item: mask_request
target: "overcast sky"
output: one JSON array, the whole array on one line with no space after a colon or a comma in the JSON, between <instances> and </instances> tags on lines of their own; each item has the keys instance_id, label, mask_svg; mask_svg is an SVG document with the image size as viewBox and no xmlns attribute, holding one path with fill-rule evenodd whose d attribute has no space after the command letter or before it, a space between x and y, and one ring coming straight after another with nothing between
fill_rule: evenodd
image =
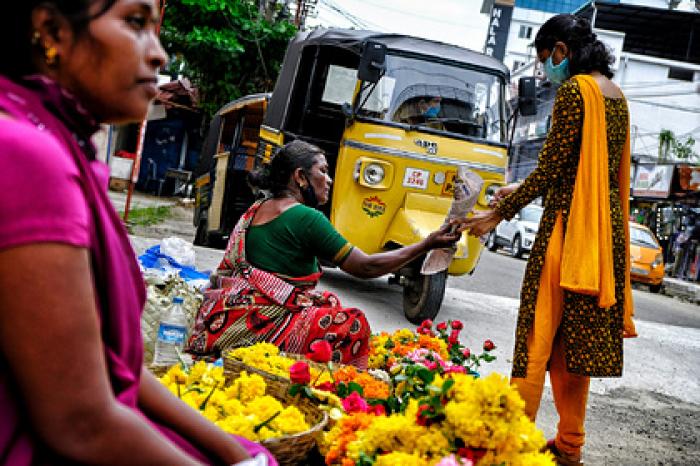
<instances>
[{"instance_id":1,"label":"overcast sky","mask_svg":"<svg viewBox=\"0 0 700 466\"><path fill-rule=\"evenodd\" d=\"M328 26L363 28L380 31L407 34L454 44L480 51L482 51L486 39L488 15L480 13L482 0L318 0L317 11L319 17L306 20L308 25L320 24Z\"/></svg>"}]
</instances>

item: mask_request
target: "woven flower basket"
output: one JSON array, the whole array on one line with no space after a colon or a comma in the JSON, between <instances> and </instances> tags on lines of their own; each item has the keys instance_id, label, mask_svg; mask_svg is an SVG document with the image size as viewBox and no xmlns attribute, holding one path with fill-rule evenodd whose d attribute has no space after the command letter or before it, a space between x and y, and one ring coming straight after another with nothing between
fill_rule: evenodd
<instances>
[{"instance_id":1,"label":"woven flower basket","mask_svg":"<svg viewBox=\"0 0 700 466\"><path fill-rule=\"evenodd\" d=\"M317 439L325 427L328 421L327 413L321 410L308 399L289 395L289 389L292 383L287 379L261 370L243 363L231 357L224 357L224 372L227 383L236 378L244 371L250 374L254 373L260 375L265 380L267 387L267 394L274 397L284 404L296 406L304 415L308 424L312 426L309 430L301 433L265 440L261 442L275 457L281 466L305 465L305 460L317 443Z\"/></svg>"}]
</instances>

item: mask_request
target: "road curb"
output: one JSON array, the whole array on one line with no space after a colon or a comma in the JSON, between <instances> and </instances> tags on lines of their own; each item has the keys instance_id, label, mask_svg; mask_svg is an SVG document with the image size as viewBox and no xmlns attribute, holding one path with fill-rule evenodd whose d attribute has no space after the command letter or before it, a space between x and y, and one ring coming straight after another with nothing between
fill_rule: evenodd
<instances>
[{"instance_id":1,"label":"road curb","mask_svg":"<svg viewBox=\"0 0 700 466\"><path fill-rule=\"evenodd\" d=\"M664 294L675 297L698 304L700 304L700 285L695 283L679 279L666 277L663 281L664 287L663 286Z\"/></svg>"}]
</instances>

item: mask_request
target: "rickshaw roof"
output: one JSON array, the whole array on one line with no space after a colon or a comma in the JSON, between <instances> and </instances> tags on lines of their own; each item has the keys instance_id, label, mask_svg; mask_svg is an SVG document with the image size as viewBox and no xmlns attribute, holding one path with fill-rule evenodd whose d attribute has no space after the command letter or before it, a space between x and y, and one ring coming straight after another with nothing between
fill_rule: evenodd
<instances>
[{"instance_id":1,"label":"rickshaw roof","mask_svg":"<svg viewBox=\"0 0 700 466\"><path fill-rule=\"evenodd\" d=\"M221 116L246 106L264 101L269 99L271 95L270 93L259 93L255 94L247 95L238 99L232 101L228 103L219 109L216 113L217 116Z\"/></svg>"},{"instance_id":2,"label":"rickshaw roof","mask_svg":"<svg viewBox=\"0 0 700 466\"><path fill-rule=\"evenodd\" d=\"M397 34L390 34L371 31L333 28L320 28L312 31L299 33L290 41L275 88L263 124L280 130L285 120L291 92L302 54L305 48L311 46L332 46L348 50L360 56L363 44L369 39L386 45L388 50L400 53L423 56L437 60L465 64L493 71L507 79L509 78L509 70L503 63L496 59L466 48L427 39Z\"/></svg>"},{"instance_id":3,"label":"rickshaw roof","mask_svg":"<svg viewBox=\"0 0 700 466\"><path fill-rule=\"evenodd\" d=\"M364 42L371 40L384 44L390 50L406 53L437 57L443 60L469 64L493 70L508 77L510 71L501 61L478 52L459 46L422 38L398 34L381 33L373 31L332 28L320 28L312 31L298 34L292 39L292 43L300 43L304 46L317 45L327 45L346 49L355 52L359 57Z\"/></svg>"}]
</instances>

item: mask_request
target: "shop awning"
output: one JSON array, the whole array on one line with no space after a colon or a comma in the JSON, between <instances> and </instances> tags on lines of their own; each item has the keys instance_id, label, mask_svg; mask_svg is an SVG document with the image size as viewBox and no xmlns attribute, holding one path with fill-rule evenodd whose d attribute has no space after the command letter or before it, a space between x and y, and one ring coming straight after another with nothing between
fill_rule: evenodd
<instances>
[{"instance_id":1,"label":"shop awning","mask_svg":"<svg viewBox=\"0 0 700 466\"><path fill-rule=\"evenodd\" d=\"M623 32L625 36L623 51L631 53L684 62L700 64L700 13L673 10L599 1L591 1L576 12L576 15L588 18L593 24L595 28Z\"/></svg>"}]
</instances>

